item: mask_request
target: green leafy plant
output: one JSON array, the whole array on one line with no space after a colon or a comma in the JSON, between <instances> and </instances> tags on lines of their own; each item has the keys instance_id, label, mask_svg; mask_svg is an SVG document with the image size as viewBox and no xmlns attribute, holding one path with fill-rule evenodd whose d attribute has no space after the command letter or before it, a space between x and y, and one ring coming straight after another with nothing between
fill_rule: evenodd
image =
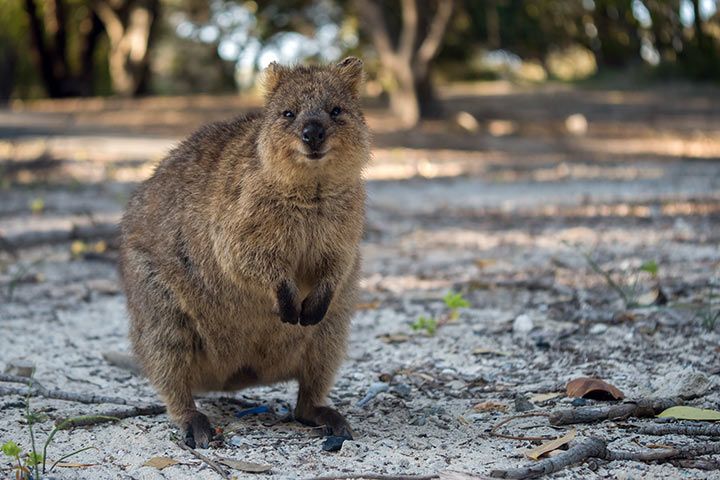
<instances>
[{"instance_id":1,"label":"green leafy plant","mask_svg":"<svg viewBox=\"0 0 720 480\"><path fill-rule=\"evenodd\" d=\"M709 285L709 289L707 301L706 301L696 310L696 317L700 319L704 327L708 330L714 330L720 318L720 295L718 295L715 284L711 281Z\"/></svg>"},{"instance_id":2,"label":"green leafy plant","mask_svg":"<svg viewBox=\"0 0 720 480\"><path fill-rule=\"evenodd\" d=\"M438 325L438 321L434 318L422 315L416 320L411 324L411 328L416 331L424 330L430 335L434 335L437 329Z\"/></svg>"},{"instance_id":3,"label":"green leafy plant","mask_svg":"<svg viewBox=\"0 0 720 480\"><path fill-rule=\"evenodd\" d=\"M23 280L42 260L36 260L25 266L21 266L18 270L12 277L10 281L7 286L6 295L8 301L11 301L13 297L14 291L16 288Z\"/></svg>"},{"instance_id":4,"label":"green leafy plant","mask_svg":"<svg viewBox=\"0 0 720 480\"><path fill-rule=\"evenodd\" d=\"M657 300L655 299L650 302L642 302L641 297L643 290L640 285L640 281L643 273L647 273L656 284L659 271L659 264L654 260L649 260L644 262L638 267L632 270L626 275L617 280L613 278L611 272L602 268L594 259L591 254L580 250L565 242L566 245L576 249L584 258L589 267L604 279L607 285L617 293L622 299L626 309L650 306Z\"/></svg>"},{"instance_id":5,"label":"green leafy plant","mask_svg":"<svg viewBox=\"0 0 720 480\"><path fill-rule=\"evenodd\" d=\"M47 417L31 410L30 405L30 398L29 394L26 398L24 417L29 431L31 450L23 455L23 450L17 443L11 440L2 445L1 449L3 454L14 459L17 464L14 468L16 480L40 480L47 471L52 472L57 465L64 460L77 454L95 448L93 445L79 449L61 457L52 464L48 470L46 467L47 451L58 431L70 428L79 420L99 418L118 420L113 417L75 417L64 420L55 426L45 439L41 453L37 448L34 424L45 421ZM28 385L32 389L32 379Z\"/></svg>"},{"instance_id":6,"label":"green leafy plant","mask_svg":"<svg viewBox=\"0 0 720 480\"><path fill-rule=\"evenodd\" d=\"M1 448L3 454L13 459L18 464L12 468L15 472L15 476L16 480L24 479L29 477L31 473L29 469L23 462L21 458L22 450L14 441L6 441Z\"/></svg>"},{"instance_id":7,"label":"green leafy plant","mask_svg":"<svg viewBox=\"0 0 720 480\"><path fill-rule=\"evenodd\" d=\"M439 327L449 322L457 320L459 316L459 309L470 307L470 303L463 297L461 293L450 291L443 297L444 304L449 310L438 319L422 315L411 324L411 328L416 331L424 331L429 335L434 335Z\"/></svg>"},{"instance_id":8,"label":"green leafy plant","mask_svg":"<svg viewBox=\"0 0 720 480\"><path fill-rule=\"evenodd\" d=\"M459 316L459 308L466 308L470 307L470 303L463 297L461 293L451 291L447 293L443 299L446 306L450 311L449 316L450 320L456 320Z\"/></svg>"}]
</instances>

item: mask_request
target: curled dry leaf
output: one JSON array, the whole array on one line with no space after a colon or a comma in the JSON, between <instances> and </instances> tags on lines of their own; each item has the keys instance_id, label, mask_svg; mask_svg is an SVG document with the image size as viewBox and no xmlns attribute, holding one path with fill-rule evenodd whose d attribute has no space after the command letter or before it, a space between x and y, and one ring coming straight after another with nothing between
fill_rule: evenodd
<instances>
[{"instance_id":1,"label":"curled dry leaf","mask_svg":"<svg viewBox=\"0 0 720 480\"><path fill-rule=\"evenodd\" d=\"M144 463L143 466L147 466L157 468L159 471L170 466L177 464L181 462L169 457L162 457L153 457Z\"/></svg>"},{"instance_id":2,"label":"curled dry leaf","mask_svg":"<svg viewBox=\"0 0 720 480\"><path fill-rule=\"evenodd\" d=\"M569 382L566 386L567 396L578 398L589 398L599 400L622 400L625 396L619 389L603 380L585 377L580 377Z\"/></svg>"},{"instance_id":3,"label":"curled dry leaf","mask_svg":"<svg viewBox=\"0 0 720 480\"><path fill-rule=\"evenodd\" d=\"M525 456L533 460L538 460L543 455L554 451L567 444L576 437L576 430L573 429L561 437L543 443L539 446L525 452Z\"/></svg>"}]
</instances>

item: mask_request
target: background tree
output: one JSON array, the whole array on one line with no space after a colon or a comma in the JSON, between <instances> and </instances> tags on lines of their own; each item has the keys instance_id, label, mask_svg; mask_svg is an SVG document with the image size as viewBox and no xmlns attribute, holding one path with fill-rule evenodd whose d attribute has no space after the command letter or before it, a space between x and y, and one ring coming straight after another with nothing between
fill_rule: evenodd
<instances>
[{"instance_id":1,"label":"background tree","mask_svg":"<svg viewBox=\"0 0 720 480\"><path fill-rule=\"evenodd\" d=\"M390 99L390 107L405 127L411 127L417 124L420 118L437 114L439 109L431 81L430 63L438 54L454 8L454 0L443 0L435 2L434 9L429 2L418 2L414 0L400 0L399 16L386 2L378 2L374 0L356 0L355 6L360 17L362 29L367 32L378 55L381 65L381 77Z\"/></svg>"},{"instance_id":2,"label":"background tree","mask_svg":"<svg viewBox=\"0 0 720 480\"><path fill-rule=\"evenodd\" d=\"M91 4L93 9L102 22L109 41L110 48L108 57L109 69L114 90L118 95L128 96L146 93L149 84L150 68L150 51L155 25L159 15L160 5L159 0L92 0Z\"/></svg>"},{"instance_id":3,"label":"background tree","mask_svg":"<svg viewBox=\"0 0 720 480\"><path fill-rule=\"evenodd\" d=\"M93 94L93 78L95 67L95 52L102 29L101 23L93 11L82 4L67 2L63 0L47 0L38 4L33 0L24 0L23 6L28 19L29 31L35 59L42 82L49 96L54 98L74 96L85 96ZM79 47L72 51L78 56L75 60L71 59L70 45L75 40Z\"/></svg>"}]
</instances>

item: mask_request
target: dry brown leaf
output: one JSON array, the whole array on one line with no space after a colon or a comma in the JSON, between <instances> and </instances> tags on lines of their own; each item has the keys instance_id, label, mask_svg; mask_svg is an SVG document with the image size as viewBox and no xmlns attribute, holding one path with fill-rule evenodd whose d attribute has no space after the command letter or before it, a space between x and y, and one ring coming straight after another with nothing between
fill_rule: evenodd
<instances>
[{"instance_id":1,"label":"dry brown leaf","mask_svg":"<svg viewBox=\"0 0 720 480\"><path fill-rule=\"evenodd\" d=\"M479 258L474 261L474 262L477 268L482 269L486 268L493 265L497 263L496 259Z\"/></svg>"},{"instance_id":2,"label":"dry brown leaf","mask_svg":"<svg viewBox=\"0 0 720 480\"><path fill-rule=\"evenodd\" d=\"M507 405L499 402L489 401L485 401L487 402L482 402L477 404L473 406L473 409L479 412L496 411L500 411L505 412L509 409Z\"/></svg>"},{"instance_id":3,"label":"dry brown leaf","mask_svg":"<svg viewBox=\"0 0 720 480\"><path fill-rule=\"evenodd\" d=\"M181 462L169 457L162 457L153 457L144 463L143 466L147 466L157 468L159 471L170 466L177 464Z\"/></svg>"},{"instance_id":4,"label":"dry brown leaf","mask_svg":"<svg viewBox=\"0 0 720 480\"><path fill-rule=\"evenodd\" d=\"M551 392L549 393L544 393L536 394L529 398L530 401L534 403L543 403L547 401L561 396L563 394L559 392Z\"/></svg>"},{"instance_id":5,"label":"dry brown leaf","mask_svg":"<svg viewBox=\"0 0 720 480\"><path fill-rule=\"evenodd\" d=\"M76 463L68 462L70 463L61 463L63 462L55 464L57 467L70 468L85 468L95 466L99 465L98 464Z\"/></svg>"},{"instance_id":6,"label":"dry brown leaf","mask_svg":"<svg viewBox=\"0 0 720 480\"><path fill-rule=\"evenodd\" d=\"M538 460L543 455L558 449L568 443L575 438L577 430L573 429L561 437L544 443L528 451L524 452L525 456L533 460Z\"/></svg>"},{"instance_id":7,"label":"dry brown leaf","mask_svg":"<svg viewBox=\"0 0 720 480\"><path fill-rule=\"evenodd\" d=\"M377 338L384 342L389 344L402 343L410 339L408 335L400 333L396 333L394 334L387 334L379 335Z\"/></svg>"},{"instance_id":8,"label":"dry brown leaf","mask_svg":"<svg viewBox=\"0 0 720 480\"><path fill-rule=\"evenodd\" d=\"M261 464L257 463L241 461L228 458L219 458L218 462L231 468L245 472L250 473L261 473L266 472L272 469L272 465Z\"/></svg>"},{"instance_id":9,"label":"dry brown leaf","mask_svg":"<svg viewBox=\"0 0 720 480\"><path fill-rule=\"evenodd\" d=\"M486 348L481 347L476 349L472 351L474 355L490 355L507 356L511 354L508 352L502 351Z\"/></svg>"},{"instance_id":10,"label":"dry brown leaf","mask_svg":"<svg viewBox=\"0 0 720 480\"><path fill-rule=\"evenodd\" d=\"M591 398L599 400L622 400L625 396L618 388L602 380L586 377L580 377L569 382L566 387L568 397L574 397Z\"/></svg>"},{"instance_id":11,"label":"dry brown leaf","mask_svg":"<svg viewBox=\"0 0 720 480\"><path fill-rule=\"evenodd\" d=\"M617 323L626 323L635 321L637 319L637 315L635 313L628 311L623 311L618 313L614 316L613 321Z\"/></svg>"},{"instance_id":12,"label":"dry brown leaf","mask_svg":"<svg viewBox=\"0 0 720 480\"><path fill-rule=\"evenodd\" d=\"M357 310L371 310L376 309L381 305L380 301L373 301L371 302L362 302L357 304L356 307Z\"/></svg>"}]
</instances>

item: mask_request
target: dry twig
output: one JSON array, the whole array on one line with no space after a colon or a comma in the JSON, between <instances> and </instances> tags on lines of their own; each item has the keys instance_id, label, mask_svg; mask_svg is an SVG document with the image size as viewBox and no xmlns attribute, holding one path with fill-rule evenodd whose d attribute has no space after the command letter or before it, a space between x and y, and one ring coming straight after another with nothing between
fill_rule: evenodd
<instances>
[{"instance_id":1,"label":"dry twig","mask_svg":"<svg viewBox=\"0 0 720 480\"><path fill-rule=\"evenodd\" d=\"M84 393L70 392L58 389L49 389L45 387L36 380L24 377L5 374L0 374L0 382L21 383L28 385L22 387L0 386L0 395L8 395L15 394L25 396L38 396L51 399L55 399L90 404L108 404L129 405L141 407L147 407L147 403L135 402L123 398Z\"/></svg>"},{"instance_id":2,"label":"dry twig","mask_svg":"<svg viewBox=\"0 0 720 480\"><path fill-rule=\"evenodd\" d=\"M437 474L423 475L393 475L373 474L367 473L369 474L359 474L337 475L313 477L306 480L352 480L356 479L373 480L429 480L441 478L441 475Z\"/></svg>"},{"instance_id":3,"label":"dry twig","mask_svg":"<svg viewBox=\"0 0 720 480\"><path fill-rule=\"evenodd\" d=\"M130 408L109 410L96 415L76 417L69 419L60 419L56 420L56 425L63 424L63 429L100 424L103 423L112 422L127 418L150 415L158 415L166 412L166 408L161 405L148 405L146 406L134 406Z\"/></svg>"},{"instance_id":4,"label":"dry twig","mask_svg":"<svg viewBox=\"0 0 720 480\"><path fill-rule=\"evenodd\" d=\"M627 401L621 404L606 406L597 406L582 407L557 411L550 414L549 419L550 424L555 426L562 425L584 423L592 423L605 420L614 419L622 419L632 417L653 417L668 408L682 404L682 400L675 398L664 398L662 399L641 399L633 401Z\"/></svg>"},{"instance_id":5,"label":"dry twig","mask_svg":"<svg viewBox=\"0 0 720 480\"><path fill-rule=\"evenodd\" d=\"M557 472L569 466L581 463L589 459L594 458L609 461L632 461L649 462L687 459L720 453L720 443L707 443L697 444L685 447L674 447L631 452L612 450L608 450L606 441L596 437L588 437L570 444L569 449L553 457L546 458L520 468L512 469L503 469L493 470L490 475L496 478L519 479L530 479Z\"/></svg>"},{"instance_id":6,"label":"dry twig","mask_svg":"<svg viewBox=\"0 0 720 480\"><path fill-rule=\"evenodd\" d=\"M195 450L188 446L181 440L176 443L182 449L187 451L200 460L206 464L220 475L224 479L228 480L231 478L227 471L223 468L216 462L209 458L201 454Z\"/></svg>"},{"instance_id":7,"label":"dry twig","mask_svg":"<svg viewBox=\"0 0 720 480\"><path fill-rule=\"evenodd\" d=\"M699 436L711 436L715 437L720 436L720 424L714 423L691 424L683 423L665 423L663 424L640 426L636 433L647 435L676 435Z\"/></svg>"},{"instance_id":8,"label":"dry twig","mask_svg":"<svg viewBox=\"0 0 720 480\"><path fill-rule=\"evenodd\" d=\"M543 459L523 467L514 469L499 469L491 471L490 476L495 478L518 479L526 479L535 478L548 474L559 471L566 467L582 462L590 458L603 458L606 454L606 442L600 438L591 437L576 441L570 443L568 450L563 452L556 456Z\"/></svg>"}]
</instances>

